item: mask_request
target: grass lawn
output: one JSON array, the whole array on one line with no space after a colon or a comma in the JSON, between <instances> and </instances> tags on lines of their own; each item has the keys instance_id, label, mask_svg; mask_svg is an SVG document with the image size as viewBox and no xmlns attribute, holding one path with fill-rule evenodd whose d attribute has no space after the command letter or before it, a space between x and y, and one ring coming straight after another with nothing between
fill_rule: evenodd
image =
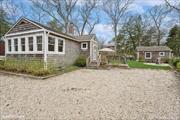
<instances>
[{"instance_id":1,"label":"grass lawn","mask_svg":"<svg viewBox=\"0 0 180 120\"><path fill-rule=\"evenodd\" d=\"M164 66L152 65L147 65L141 62L135 61L128 61L128 64L130 68L137 68L150 69L158 69L169 70L172 68L168 66Z\"/></svg>"},{"instance_id":2,"label":"grass lawn","mask_svg":"<svg viewBox=\"0 0 180 120\"><path fill-rule=\"evenodd\" d=\"M109 63L113 65L118 65L123 63L119 60L110 60Z\"/></svg>"}]
</instances>

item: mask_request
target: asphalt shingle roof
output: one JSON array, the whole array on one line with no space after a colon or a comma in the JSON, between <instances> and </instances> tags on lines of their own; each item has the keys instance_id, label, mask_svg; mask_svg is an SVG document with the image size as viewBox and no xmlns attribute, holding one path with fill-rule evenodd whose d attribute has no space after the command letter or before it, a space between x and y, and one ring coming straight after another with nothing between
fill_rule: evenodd
<instances>
[{"instance_id":1,"label":"asphalt shingle roof","mask_svg":"<svg viewBox=\"0 0 180 120\"><path fill-rule=\"evenodd\" d=\"M172 51L169 47L165 46L140 46L142 47L137 47L137 51Z\"/></svg>"},{"instance_id":2,"label":"asphalt shingle roof","mask_svg":"<svg viewBox=\"0 0 180 120\"><path fill-rule=\"evenodd\" d=\"M95 34L91 34L89 35L85 35L79 36L75 36L75 38L79 40L80 41L86 40L84 41L88 40L88 41L92 39L94 36L95 38Z\"/></svg>"},{"instance_id":3,"label":"asphalt shingle roof","mask_svg":"<svg viewBox=\"0 0 180 120\"><path fill-rule=\"evenodd\" d=\"M95 34L86 35L76 36L72 36L65 33L54 30L54 29L39 23L31 20L30 21L35 23L40 26L48 30L61 34L69 37L73 39L77 39L78 41L87 40L91 40L94 36L95 38ZM28 18L28 20L29 20L29 19Z\"/></svg>"},{"instance_id":4,"label":"asphalt shingle roof","mask_svg":"<svg viewBox=\"0 0 180 120\"><path fill-rule=\"evenodd\" d=\"M49 27L37 22L33 21L29 19L28 20L32 22L33 22L38 25L46 29L54 32L60 34L64 35L73 39L74 39L76 38L72 36L62 32L60 32L56 30L54 30L54 29ZM26 17L26 19L27 19L27 18Z\"/></svg>"}]
</instances>

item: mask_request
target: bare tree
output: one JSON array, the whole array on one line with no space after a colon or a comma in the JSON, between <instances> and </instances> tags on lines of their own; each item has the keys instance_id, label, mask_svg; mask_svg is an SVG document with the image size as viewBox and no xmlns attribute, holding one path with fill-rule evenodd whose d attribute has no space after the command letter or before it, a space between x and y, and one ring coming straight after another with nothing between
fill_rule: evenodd
<instances>
[{"instance_id":1,"label":"bare tree","mask_svg":"<svg viewBox=\"0 0 180 120\"><path fill-rule=\"evenodd\" d=\"M18 4L17 6L13 0L4 0L6 1L2 1L4 5L3 7L5 8L3 8L7 14L8 18L9 19L11 24L13 24L17 21L20 16L22 16L21 12L18 7Z\"/></svg>"},{"instance_id":2,"label":"bare tree","mask_svg":"<svg viewBox=\"0 0 180 120\"><path fill-rule=\"evenodd\" d=\"M167 6L161 5L157 6L156 6L151 9L148 11L150 19L151 19L154 24L155 27L157 32L157 44L159 47L160 43L160 42L162 38L162 33L161 29L163 22L163 21L171 10L167 8L165 7Z\"/></svg>"},{"instance_id":3,"label":"bare tree","mask_svg":"<svg viewBox=\"0 0 180 120\"><path fill-rule=\"evenodd\" d=\"M174 0L174 4L170 3L170 1L168 0L164 0L168 6L176 10L180 13L180 4L179 0Z\"/></svg>"},{"instance_id":4,"label":"bare tree","mask_svg":"<svg viewBox=\"0 0 180 120\"><path fill-rule=\"evenodd\" d=\"M103 1L103 5L102 7L104 12L107 14L111 21L111 23L113 26L114 33L115 37L115 51L116 49L117 43L116 39L118 32L118 25L120 21L120 20L128 8L129 6L132 2L132 0L105 0Z\"/></svg>"},{"instance_id":5,"label":"bare tree","mask_svg":"<svg viewBox=\"0 0 180 120\"><path fill-rule=\"evenodd\" d=\"M68 27L69 23L73 20L71 20L73 12L73 11L75 8L75 6L78 0L29 0L32 1L33 5L34 5L39 8L45 12L55 20L62 26L66 33L68 32Z\"/></svg>"},{"instance_id":6,"label":"bare tree","mask_svg":"<svg viewBox=\"0 0 180 120\"><path fill-rule=\"evenodd\" d=\"M47 17L45 12L43 11L41 11L43 10L35 6L31 6L32 14L32 18L37 21L41 23L44 19L46 17Z\"/></svg>"},{"instance_id":7,"label":"bare tree","mask_svg":"<svg viewBox=\"0 0 180 120\"><path fill-rule=\"evenodd\" d=\"M95 25L99 23L99 16L97 14L97 8L98 0L84 0L86 1L81 1L81 5L79 7L78 11L78 15L75 17L78 18L74 21L77 22L73 24L76 24L77 32L78 30L79 35L83 35L85 32L85 31L89 33L87 34L91 34L91 33L93 30L95 26ZM80 17L77 17L78 16Z\"/></svg>"}]
</instances>

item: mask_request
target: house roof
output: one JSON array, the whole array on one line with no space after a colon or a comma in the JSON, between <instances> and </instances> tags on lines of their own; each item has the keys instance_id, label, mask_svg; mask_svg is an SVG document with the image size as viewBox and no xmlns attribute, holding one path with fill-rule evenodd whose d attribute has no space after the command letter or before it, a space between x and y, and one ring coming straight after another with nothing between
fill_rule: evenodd
<instances>
[{"instance_id":1,"label":"house roof","mask_svg":"<svg viewBox=\"0 0 180 120\"><path fill-rule=\"evenodd\" d=\"M97 36L95 34L91 34L89 35L84 35L80 36L76 36L74 37L80 41L89 41L93 38Z\"/></svg>"},{"instance_id":2,"label":"house roof","mask_svg":"<svg viewBox=\"0 0 180 120\"><path fill-rule=\"evenodd\" d=\"M77 36L73 36L66 33L60 32L56 30L54 30L54 29L49 27L42 24L29 19L22 17L24 18L20 18L16 23L15 25L14 23L14 25L6 34L18 23L22 20L25 20L30 22L36 25L49 31L51 31L59 35L62 35L63 36L71 39L79 42L80 41L90 41L94 36L96 39L96 35L94 34L87 35Z\"/></svg>"},{"instance_id":3,"label":"house roof","mask_svg":"<svg viewBox=\"0 0 180 120\"><path fill-rule=\"evenodd\" d=\"M26 18L24 17L20 18L13 26L12 28L11 26L11 29L5 34L8 34L10 30L15 26L21 21L23 20L28 21L34 24L35 25L41 27L39 28L44 28L45 29L53 32L57 34L71 39L76 40L76 38L72 36L62 32L60 32L56 30L54 30L54 29L44 25L40 23L34 21Z\"/></svg>"},{"instance_id":4,"label":"house roof","mask_svg":"<svg viewBox=\"0 0 180 120\"><path fill-rule=\"evenodd\" d=\"M143 46L135 48L138 50L136 51L172 51L169 47L165 46Z\"/></svg>"},{"instance_id":5,"label":"house roof","mask_svg":"<svg viewBox=\"0 0 180 120\"><path fill-rule=\"evenodd\" d=\"M72 36L62 32L60 32L54 29L49 27L37 22L33 21L29 19L28 20L32 22L33 22L38 25L46 29L47 30L52 31L56 33L64 35L72 38L74 39L76 38ZM27 19L27 18L26 17L26 19Z\"/></svg>"}]
</instances>

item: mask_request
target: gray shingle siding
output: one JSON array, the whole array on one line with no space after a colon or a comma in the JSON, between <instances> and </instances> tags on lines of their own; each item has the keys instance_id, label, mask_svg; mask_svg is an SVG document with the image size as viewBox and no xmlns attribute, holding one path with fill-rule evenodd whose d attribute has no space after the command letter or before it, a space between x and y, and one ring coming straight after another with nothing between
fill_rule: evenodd
<instances>
[{"instance_id":1,"label":"gray shingle siding","mask_svg":"<svg viewBox=\"0 0 180 120\"><path fill-rule=\"evenodd\" d=\"M74 41L68 40L66 38L65 43L65 54L48 54L47 59L49 64L54 64L60 67L63 66L67 66L73 64L78 57L79 57L80 53L80 43Z\"/></svg>"}]
</instances>

